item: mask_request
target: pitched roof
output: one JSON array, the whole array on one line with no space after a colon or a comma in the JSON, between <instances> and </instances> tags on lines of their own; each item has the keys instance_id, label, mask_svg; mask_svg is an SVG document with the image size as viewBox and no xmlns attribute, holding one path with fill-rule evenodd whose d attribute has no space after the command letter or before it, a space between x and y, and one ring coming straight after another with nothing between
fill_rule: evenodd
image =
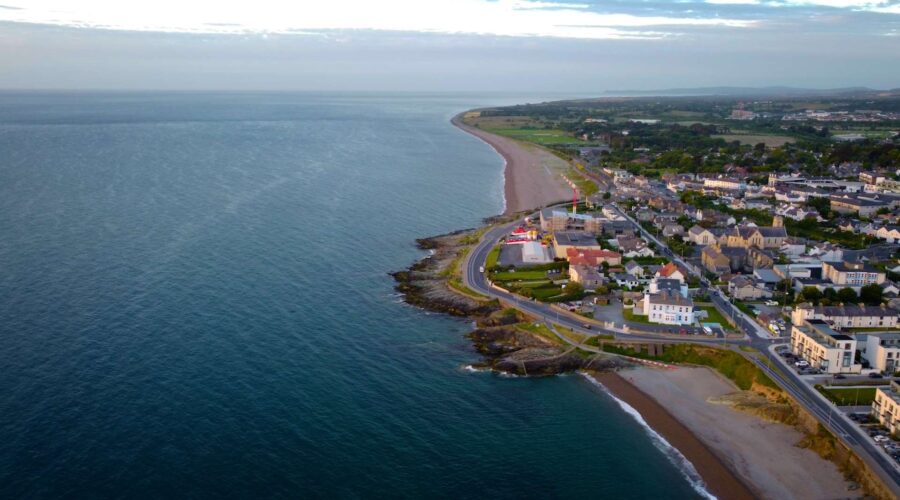
<instances>
[{"instance_id":1,"label":"pitched roof","mask_svg":"<svg viewBox=\"0 0 900 500\"><path fill-rule=\"evenodd\" d=\"M670 276L676 272L680 271L677 265L673 262L669 262L662 267L658 270L657 274L662 277L666 277Z\"/></svg>"},{"instance_id":2,"label":"pitched roof","mask_svg":"<svg viewBox=\"0 0 900 500\"><path fill-rule=\"evenodd\" d=\"M604 261L616 260L621 259L621 255L617 252L604 249L585 249L567 248L566 254L566 258L571 265L580 265L595 266Z\"/></svg>"}]
</instances>

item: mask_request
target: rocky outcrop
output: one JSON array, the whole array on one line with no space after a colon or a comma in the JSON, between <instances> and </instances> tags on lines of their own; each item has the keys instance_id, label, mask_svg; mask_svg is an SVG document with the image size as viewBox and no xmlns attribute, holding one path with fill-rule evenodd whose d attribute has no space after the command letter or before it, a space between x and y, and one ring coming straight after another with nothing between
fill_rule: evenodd
<instances>
[{"instance_id":1,"label":"rocky outcrop","mask_svg":"<svg viewBox=\"0 0 900 500\"><path fill-rule=\"evenodd\" d=\"M496 301L478 300L455 291L447 285L452 274L449 268L455 264L468 246L465 242L477 231L470 229L435 237L416 240L420 249L432 251L430 255L415 263L406 270L397 272L391 274L397 283L395 289L404 295L405 302L427 310L456 316L476 318L487 316L501 308Z\"/></svg>"},{"instance_id":2,"label":"rocky outcrop","mask_svg":"<svg viewBox=\"0 0 900 500\"><path fill-rule=\"evenodd\" d=\"M512 309L502 310L498 301L471 297L451 287L448 283L456 278L458 265L471 245L478 241L479 231L470 229L435 237L417 240L418 248L430 251L430 255L412 265L407 270L391 273L397 283L395 289L404 295L404 301L427 310L473 319L479 327L468 335L475 348L485 359L479 366L519 375L551 375L582 369L603 371L627 365L620 358L604 354L594 354L576 349L553 338L549 338L516 326L531 319ZM503 222L507 217L485 221L489 223Z\"/></svg>"},{"instance_id":3,"label":"rocky outcrop","mask_svg":"<svg viewBox=\"0 0 900 500\"><path fill-rule=\"evenodd\" d=\"M481 354L485 356L484 366L500 371L521 375L537 376L552 375L586 369L598 371L613 370L629 365L620 358L604 354L594 354L579 350L573 347L561 345L532 332L525 331L514 326L479 328L467 335Z\"/></svg>"}]
</instances>

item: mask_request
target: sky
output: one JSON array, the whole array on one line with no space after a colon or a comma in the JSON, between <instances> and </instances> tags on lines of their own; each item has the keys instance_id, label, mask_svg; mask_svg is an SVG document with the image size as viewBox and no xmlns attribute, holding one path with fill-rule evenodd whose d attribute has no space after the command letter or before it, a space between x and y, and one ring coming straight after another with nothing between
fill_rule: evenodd
<instances>
[{"instance_id":1,"label":"sky","mask_svg":"<svg viewBox=\"0 0 900 500\"><path fill-rule=\"evenodd\" d=\"M208 1L204 0L0 0L0 89L245 90L545 92L593 94L622 89L647 90L683 87L783 85L814 88L860 87L900 88L900 0L397 0Z\"/></svg>"}]
</instances>

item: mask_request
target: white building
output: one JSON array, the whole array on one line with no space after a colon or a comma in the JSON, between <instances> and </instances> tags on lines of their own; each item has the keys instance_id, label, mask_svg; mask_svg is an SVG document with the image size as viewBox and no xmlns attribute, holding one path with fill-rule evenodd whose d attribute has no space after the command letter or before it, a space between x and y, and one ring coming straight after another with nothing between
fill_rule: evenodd
<instances>
[{"instance_id":1,"label":"white building","mask_svg":"<svg viewBox=\"0 0 900 500\"><path fill-rule=\"evenodd\" d=\"M800 324L794 324L791 331L791 351L806 360L811 366L829 374L842 373L859 373L861 369L861 364L855 362L855 356L857 341L853 337L836 332L832 329L822 320L807 320Z\"/></svg>"},{"instance_id":2,"label":"white building","mask_svg":"<svg viewBox=\"0 0 900 500\"><path fill-rule=\"evenodd\" d=\"M545 264L553 261L549 247L544 246L540 241L527 241L521 244L522 258L523 262L529 264Z\"/></svg>"},{"instance_id":3,"label":"white building","mask_svg":"<svg viewBox=\"0 0 900 500\"><path fill-rule=\"evenodd\" d=\"M694 321L694 305L692 300L683 296L680 292L671 290L663 290L656 293L646 293L643 300L643 310L648 317L648 320L653 323L675 325L691 325Z\"/></svg>"},{"instance_id":4,"label":"white building","mask_svg":"<svg viewBox=\"0 0 900 500\"><path fill-rule=\"evenodd\" d=\"M876 328L893 329L898 325L898 311L884 306L869 306L852 304L832 306L814 306L806 303L796 306L792 312L791 316L793 324L801 324L806 320L822 320L837 328Z\"/></svg>"},{"instance_id":5,"label":"white building","mask_svg":"<svg viewBox=\"0 0 900 500\"><path fill-rule=\"evenodd\" d=\"M747 189L747 185L744 180L740 179L724 177L718 178L708 178L704 179L704 188L732 190L738 190L742 191Z\"/></svg>"},{"instance_id":6,"label":"white building","mask_svg":"<svg viewBox=\"0 0 900 500\"><path fill-rule=\"evenodd\" d=\"M865 343L863 344L862 355L870 364L870 367L887 374L892 374L900 369L900 333L873 333L865 336Z\"/></svg>"},{"instance_id":7,"label":"white building","mask_svg":"<svg viewBox=\"0 0 900 500\"><path fill-rule=\"evenodd\" d=\"M896 381L892 381L889 387L880 387L876 388L876 394L873 403L873 413L878 419L881 424L887 428L892 433L900 432L900 385Z\"/></svg>"}]
</instances>

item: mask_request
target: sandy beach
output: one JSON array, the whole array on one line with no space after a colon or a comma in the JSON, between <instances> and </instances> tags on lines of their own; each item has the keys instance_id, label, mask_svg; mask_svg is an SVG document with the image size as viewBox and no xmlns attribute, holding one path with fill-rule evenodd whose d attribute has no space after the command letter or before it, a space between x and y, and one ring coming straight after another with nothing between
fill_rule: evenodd
<instances>
[{"instance_id":1,"label":"sandy beach","mask_svg":"<svg viewBox=\"0 0 900 500\"><path fill-rule=\"evenodd\" d=\"M506 202L505 213L509 214L540 207L572 198L572 191L559 174L569 168L566 162L540 147L524 144L515 140L489 133L477 128L464 124L458 116L451 121L454 125L488 143L504 158L506 164L504 173L505 181L504 189Z\"/></svg>"},{"instance_id":2,"label":"sandy beach","mask_svg":"<svg viewBox=\"0 0 900 500\"><path fill-rule=\"evenodd\" d=\"M627 403L640 413L646 422L682 454L694 466L706 485L707 490L719 499L751 499L757 497L751 490L720 458L689 429L672 415L658 402L627 381L617 373L599 373L591 375L616 397Z\"/></svg>"},{"instance_id":3,"label":"sandy beach","mask_svg":"<svg viewBox=\"0 0 900 500\"><path fill-rule=\"evenodd\" d=\"M718 397L739 391L731 382L712 370L700 367L684 367L674 370L663 370L640 368L621 372L611 380L600 381L618 396L622 386L626 386L621 397L631 403L627 388L652 399L656 405L662 407L716 456L718 461L749 484L756 496L775 499L821 499L853 496L836 465L821 458L812 451L794 446L803 436L796 429L780 423L765 421L757 417L714 402ZM691 449L682 449L674 437L670 442L692 461L705 480L707 474L713 475L706 462L694 462ZM663 428L657 428L651 419L652 405L647 407L648 413L634 405L654 428L668 438ZM721 498L734 498L731 493Z\"/></svg>"}]
</instances>

